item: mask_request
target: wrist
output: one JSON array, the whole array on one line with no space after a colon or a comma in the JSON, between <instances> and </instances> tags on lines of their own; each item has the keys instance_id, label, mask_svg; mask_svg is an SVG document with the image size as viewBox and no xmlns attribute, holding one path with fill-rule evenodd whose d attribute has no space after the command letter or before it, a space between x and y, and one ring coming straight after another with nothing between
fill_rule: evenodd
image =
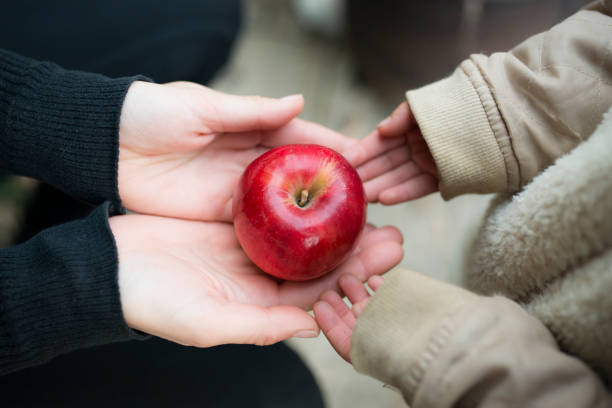
<instances>
[{"instance_id":1,"label":"wrist","mask_svg":"<svg viewBox=\"0 0 612 408\"><path fill-rule=\"evenodd\" d=\"M447 342L452 331L451 318L466 307L482 298L466 290L415 272L398 269L385 275L385 281L368 302L367 306L357 321L351 341L351 359L357 371L370 375L403 390L406 400L410 402L417 388L424 377L428 365ZM388 364L379 364L386 360Z\"/></svg>"},{"instance_id":2,"label":"wrist","mask_svg":"<svg viewBox=\"0 0 612 408\"><path fill-rule=\"evenodd\" d=\"M127 246L131 243L135 243L133 237L129 237L130 229L125 226L125 216L115 216L109 218L108 223L111 232L115 241L118 262L117 263L117 282L119 291L119 295L122 313L126 324L131 328L135 328L135 321L133 317L132 309L130 300L131 298L129 288L130 288L129 269L129 263L126 256Z\"/></svg>"},{"instance_id":3,"label":"wrist","mask_svg":"<svg viewBox=\"0 0 612 408\"><path fill-rule=\"evenodd\" d=\"M493 123L500 123L500 118L487 116L492 113L482 107L486 105L494 107L495 103L483 103L485 85L481 76L475 68L466 71L467 65L463 64L451 76L418 89L407 92L406 96L419 127L440 173L440 192L446 200L465 193L490 193L508 190L508 181L504 157L497 140ZM488 95L486 101L491 100L492 96Z\"/></svg>"},{"instance_id":4,"label":"wrist","mask_svg":"<svg viewBox=\"0 0 612 408\"><path fill-rule=\"evenodd\" d=\"M132 82L127 90L123 103L119 119L118 130L117 177L117 186L118 194L122 202L127 208L131 208L130 202L131 198L131 190L129 181L133 176L128 173L126 163L137 159L139 150L138 146L147 143L148 132L143 123L151 122L150 114L151 110L151 100L150 91L151 87L157 87L160 85L142 80L137 80Z\"/></svg>"}]
</instances>

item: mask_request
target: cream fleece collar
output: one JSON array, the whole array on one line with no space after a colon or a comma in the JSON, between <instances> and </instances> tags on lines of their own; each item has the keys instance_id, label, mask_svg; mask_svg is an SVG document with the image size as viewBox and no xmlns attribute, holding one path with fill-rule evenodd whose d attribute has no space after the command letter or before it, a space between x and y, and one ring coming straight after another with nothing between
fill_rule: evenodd
<instances>
[{"instance_id":1,"label":"cream fleece collar","mask_svg":"<svg viewBox=\"0 0 612 408\"><path fill-rule=\"evenodd\" d=\"M605 379L612 380L612 262L612 109L610 109L592 136L568 154L562 157L513 197L499 196L494 199L472 249L465 275L466 286L482 294L502 294L523 304L526 309L543 321L556 337L562 348L580 357L600 372Z\"/></svg>"}]
</instances>

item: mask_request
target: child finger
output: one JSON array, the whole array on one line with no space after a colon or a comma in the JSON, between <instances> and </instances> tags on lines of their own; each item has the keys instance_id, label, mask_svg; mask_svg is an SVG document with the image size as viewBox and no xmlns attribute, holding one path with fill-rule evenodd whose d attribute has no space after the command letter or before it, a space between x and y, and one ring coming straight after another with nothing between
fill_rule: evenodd
<instances>
[{"instance_id":1,"label":"child finger","mask_svg":"<svg viewBox=\"0 0 612 408\"><path fill-rule=\"evenodd\" d=\"M378 200L385 205L392 205L403 202L416 199L432 193L438 191L438 180L430 174L423 173L413 178L396 185L383 190L378 196Z\"/></svg>"},{"instance_id":2,"label":"child finger","mask_svg":"<svg viewBox=\"0 0 612 408\"><path fill-rule=\"evenodd\" d=\"M386 152L361 165L356 169L363 182L370 180L395 168L411 159L411 150L407 143Z\"/></svg>"},{"instance_id":3,"label":"child finger","mask_svg":"<svg viewBox=\"0 0 612 408\"><path fill-rule=\"evenodd\" d=\"M395 186L399 185L421 174L421 169L414 162L410 161L390 171L364 183L364 187L367 198L369 202L375 201L380 199L380 193Z\"/></svg>"},{"instance_id":4,"label":"child finger","mask_svg":"<svg viewBox=\"0 0 612 408\"><path fill-rule=\"evenodd\" d=\"M367 282L369 287L375 292L377 291L380 286L384 283L384 279L382 276L378 275L373 275L375 276L370 277Z\"/></svg>"},{"instance_id":5,"label":"child finger","mask_svg":"<svg viewBox=\"0 0 612 408\"><path fill-rule=\"evenodd\" d=\"M358 303L354 304L351 310L353 315L354 315L355 319L358 319L367 305L369 300L369 298L366 299Z\"/></svg>"},{"instance_id":6,"label":"child finger","mask_svg":"<svg viewBox=\"0 0 612 408\"><path fill-rule=\"evenodd\" d=\"M313 309L316 321L325 334L330 343L340 356L350 363L350 343L352 334L353 326L350 327L344 323L329 304L324 301L320 301L315 304Z\"/></svg>"},{"instance_id":7,"label":"child finger","mask_svg":"<svg viewBox=\"0 0 612 408\"><path fill-rule=\"evenodd\" d=\"M342 152L345 158L355 167L357 167L366 162L378 156L383 153L393 149L403 144L406 144L406 138L402 136L393 138L381 138L378 131L374 131L365 138Z\"/></svg>"},{"instance_id":8,"label":"child finger","mask_svg":"<svg viewBox=\"0 0 612 408\"><path fill-rule=\"evenodd\" d=\"M355 322L355 319L349 308L339 294L333 291L327 291L321 296L320 300L330 305L334 311L345 324L350 327L354 326Z\"/></svg>"},{"instance_id":9,"label":"child finger","mask_svg":"<svg viewBox=\"0 0 612 408\"><path fill-rule=\"evenodd\" d=\"M393 111L391 115L382 121L380 123L377 127L378 130L383 137L391 137L398 136L402 134L411 127L413 126L412 114L409 106L407 102L403 102Z\"/></svg>"}]
</instances>

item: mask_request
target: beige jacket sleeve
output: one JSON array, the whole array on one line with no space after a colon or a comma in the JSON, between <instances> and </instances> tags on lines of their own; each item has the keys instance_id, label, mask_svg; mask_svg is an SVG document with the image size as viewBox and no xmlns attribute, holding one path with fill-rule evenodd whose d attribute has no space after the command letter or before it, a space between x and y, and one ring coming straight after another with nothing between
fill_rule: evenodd
<instances>
[{"instance_id":1,"label":"beige jacket sleeve","mask_svg":"<svg viewBox=\"0 0 612 408\"><path fill-rule=\"evenodd\" d=\"M516 304L502 297L482 297L457 287L405 270L397 270L389 274L358 320L352 336L351 359L356 369L398 388L411 408L482 407L612 407L612 398L599 379L583 362L561 352L545 327Z\"/></svg>"},{"instance_id":2,"label":"beige jacket sleeve","mask_svg":"<svg viewBox=\"0 0 612 408\"><path fill-rule=\"evenodd\" d=\"M569 151L592 133L612 103L612 0L604 0L592 4L548 31L530 38L509 52L490 55L474 55L462 62L451 76L422 88L407 92L407 99L440 171L440 191L445 200L464 193L488 193L518 190L558 157Z\"/></svg>"}]
</instances>

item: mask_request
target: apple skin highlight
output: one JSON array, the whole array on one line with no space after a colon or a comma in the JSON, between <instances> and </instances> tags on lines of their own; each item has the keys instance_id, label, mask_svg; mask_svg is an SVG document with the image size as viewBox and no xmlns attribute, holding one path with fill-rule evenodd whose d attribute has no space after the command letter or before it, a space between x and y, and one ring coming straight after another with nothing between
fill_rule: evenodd
<instances>
[{"instance_id":1,"label":"apple skin highlight","mask_svg":"<svg viewBox=\"0 0 612 408\"><path fill-rule=\"evenodd\" d=\"M286 280L299 281L317 278L333 270L352 252L366 222L367 203L361 179L353 167L338 153L331 149L316 145L285 145L271 150L254 160L245 170L240 179L233 197L232 210L236 236L247 256L263 271L273 276Z\"/></svg>"}]
</instances>

